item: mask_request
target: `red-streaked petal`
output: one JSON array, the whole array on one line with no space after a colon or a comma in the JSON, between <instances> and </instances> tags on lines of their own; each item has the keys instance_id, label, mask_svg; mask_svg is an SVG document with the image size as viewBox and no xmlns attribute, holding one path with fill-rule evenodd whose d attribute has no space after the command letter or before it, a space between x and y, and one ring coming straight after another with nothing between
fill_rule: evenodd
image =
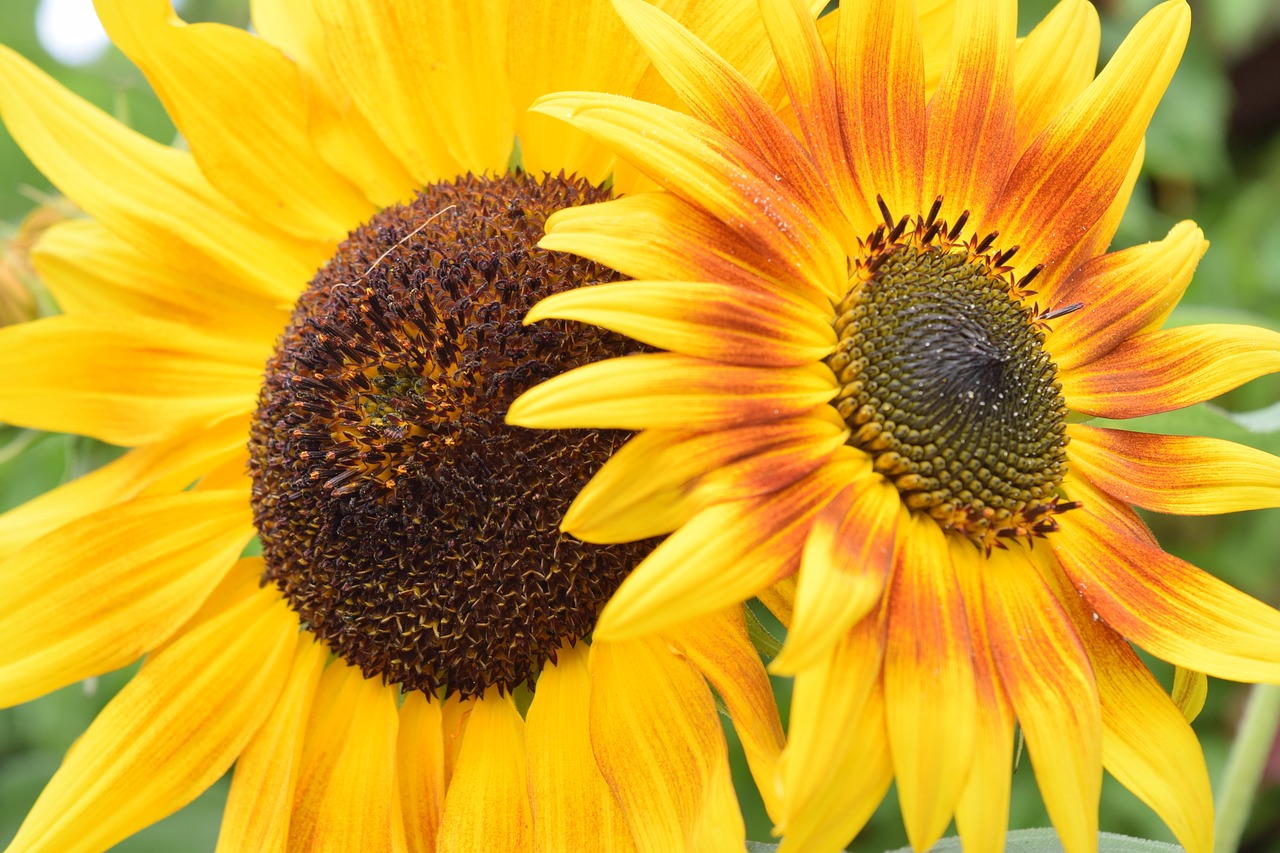
<instances>
[{"instance_id":1,"label":"red-streaked petal","mask_svg":"<svg viewBox=\"0 0 1280 853\"><path fill-rule=\"evenodd\" d=\"M686 355L743 366L768 367L798 366L819 361L832 352L837 341L829 315L820 314L812 305L779 294L715 283L674 281L631 281L571 289L545 298L526 313L524 324L551 317L590 323L615 331L654 347Z\"/></svg>"},{"instance_id":2,"label":"red-streaked petal","mask_svg":"<svg viewBox=\"0 0 1280 853\"><path fill-rule=\"evenodd\" d=\"M225 575L252 534L250 512L245 496L237 492L184 493L143 498L78 519L7 556L0 565L7 603L0 615L0 628L8 639L0 648L0 708L18 704L73 682L129 664L170 637L195 611Z\"/></svg>"},{"instance_id":3,"label":"red-streaked petal","mask_svg":"<svg viewBox=\"0 0 1280 853\"><path fill-rule=\"evenodd\" d=\"M1107 355L1075 369L1060 371L1064 397L1070 409L1099 417L1126 419L1177 409L1208 400L1260 376L1280 371L1280 333L1250 326L1220 325L1199 325L1153 332L1128 339Z\"/></svg>"},{"instance_id":4,"label":"red-streaked petal","mask_svg":"<svg viewBox=\"0 0 1280 853\"><path fill-rule=\"evenodd\" d=\"M309 633L300 633L290 671L280 698L238 758L220 827L216 853L285 853L306 723L328 650Z\"/></svg>"},{"instance_id":5,"label":"red-streaked petal","mask_svg":"<svg viewBox=\"0 0 1280 853\"><path fill-rule=\"evenodd\" d=\"M628 98L584 93L566 93L542 98L532 109L561 119L595 136L663 187L708 212L723 223L766 248L782 264L804 270L811 283L829 295L842 294L847 287L846 255L837 240L810 219L811 211L800 195L775 176L772 170L737 141L686 115Z\"/></svg>"},{"instance_id":6,"label":"red-streaked petal","mask_svg":"<svg viewBox=\"0 0 1280 853\"><path fill-rule=\"evenodd\" d=\"M710 430L764 423L797 416L832 398L837 386L829 369L822 364L793 368L754 368L733 366L676 354L646 352L580 366L527 391L508 408L507 423L534 428L594 427L636 430L652 428Z\"/></svg>"},{"instance_id":7,"label":"red-streaked petal","mask_svg":"<svg viewBox=\"0 0 1280 853\"><path fill-rule=\"evenodd\" d=\"M995 223L1004 239L1022 246L1015 262L1020 272L1040 263L1053 268L1068 249L1080 241L1110 206L1121 187L1151 117L1179 61L1189 30L1189 10L1183 0L1170 0L1148 13L1134 28L1092 84L1047 126L1015 165L1003 190Z\"/></svg>"},{"instance_id":8,"label":"red-streaked petal","mask_svg":"<svg viewBox=\"0 0 1280 853\"><path fill-rule=\"evenodd\" d=\"M895 488L881 477L874 475L846 488L817 515L802 552L793 617L782 651L769 666L773 673L791 675L822 660L847 632L881 602L889 572L893 564L897 529L907 527L908 515Z\"/></svg>"},{"instance_id":9,"label":"red-streaked petal","mask_svg":"<svg viewBox=\"0 0 1280 853\"><path fill-rule=\"evenodd\" d=\"M757 498L707 507L659 545L626 579L602 611L594 635L600 639L617 640L648 634L741 603L797 568L801 549L815 515L859 472L859 466L837 460L786 489Z\"/></svg>"},{"instance_id":10,"label":"red-streaked petal","mask_svg":"<svg viewBox=\"0 0 1280 853\"><path fill-rule=\"evenodd\" d=\"M1059 287L1054 289L1050 308L1082 302L1082 309L1050 322L1051 329L1046 336L1046 347L1060 370L1068 370L1097 359L1113 350L1126 339L1166 317L1180 299L1208 245L1200 229L1190 222L1184 221L1173 228L1163 240L1115 252L1086 262Z\"/></svg>"},{"instance_id":11,"label":"red-streaked petal","mask_svg":"<svg viewBox=\"0 0 1280 853\"><path fill-rule=\"evenodd\" d=\"M611 457L580 492L567 511L560 527L586 542L607 543L633 541L673 531L709 502L741 499L787 487L817 469L844 444L849 431L830 407L822 406L810 417L793 418L760 425L703 433L649 429L633 437Z\"/></svg>"},{"instance_id":12,"label":"red-streaked petal","mask_svg":"<svg viewBox=\"0 0 1280 853\"><path fill-rule=\"evenodd\" d=\"M417 690L406 692L400 708L396 752L397 785L405 827L406 846L409 853L435 853L445 796L443 728L441 702Z\"/></svg>"},{"instance_id":13,"label":"red-streaked petal","mask_svg":"<svg viewBox=\"0 0 1280 853\"><path fill-rule=\"evenodd\" d=\"M562 645L556 663L543 666L527 715L525 730L528 760L529 793L532 806L533 850L542 853L576 850L598 850L602 853L628 853L635 849L623 814L596 762L590 738L590 699L593 686L588 667L589 646L580 642L576 646Z\"/></svg>"},{"instance_id":14,"label":"red-streaked petal","mask_svg":"<svg viewBox=\"0 0 1280 853\"><path fill-rule=\"evenodd\" d=\"M1280 682L1280 612L1147 542L1132 538L1095 516L1087 506L1056 516L1062 529L1050 539L1056 557L1073 584L1105 622L1129 640L1164 660L1218 677L1241 681Z\"/></svg>"},{"instance_id":15,"label":"red-streaked petal","mask_svg":"<svg viewBox=\"0 0 1280 853\"><path fill-rule=\"evenodd\" d=\"M548 250L573 252L618 270L632 279L702 280L797 296L820 310L829 310L831 303L828 293L808 280L804 265L784 265L765 247L726 227L709 214L668 192L650 192L595 204L561 209L547 219L547 233L538 246Z\"/></svg>"},{"instance_id":16,"label":"red-streaked petal","mask_svg":"<svg viewBox=\"0 0 1280 853\"><path fill-rule=\"evenodd\" d=\"M1084 90L1093 79L1096 71L1100 38L1098 13L1093 5L1085 0L1062 0L1018 43L1015 64L1016 125L1014 147L1019 156L1061 111Z\"/></svg>"},{"instance_id":17,"label":"red-streaked petal","mask_svg":"<svg viewBox=\"0 0 1280 853\"><path fill-rule=\"evenodd\" d=\"M851 4L841 12L835 58L837 94L851 170L867 195L880 195L894 214L900 216L919 211L926 142L925 72L919 19L912 0L876 0ZM874 197L863 199L868 212L857 224L860 231L867 234L881 222Z\"/></svg>"},{"instance_id":18,"label":"red-streaked petal","mask_svg":"<svg viewBox=\"0 0 1280 853\"><path fill-rule=\"evenodd\" d=\"M674 850L742 850L745 832L728 770L727 750L710 691L700 673L689 663L671 654L662 638L650 637L616 643L598 640L592 645L590 717L592 747L599 765L623 811L638 850L647 853L669 853Z\"/></svg>"},{"instance_id":19,"label":"red-streaked petal","mask_svg":"<svg viewBox=\"0 0 1280 853\"><path fill-rule=\"evenodd\" d=\"M1125 502L1158 512L1186 515L1215 514L1280 506L1280 458L1247 446L1212 438L1173 436L1104 429L1075 424L1068 426L1068 456L1070 468Z\"/></svg>"},{"instance_id":20,"label":"red-streaked petal","mask_svg":"<svg viewBox=\"0 0 1280 853\"><path fill-rule=\"evenodd\" d=\"M913 517L902 538L888 590L888 623L883 676L889 739L901 809L909 840L917 850L927 849L941 836L949 824L970 769L977 722L972 656L967 621L945 535L931 517Z\"/></svg>"},{"instance_id":21,"label":"red-streaked petal","mask_svg":"<svg viewBox=\"0 0 1280 853\"><path fill-rule=\"evenodd\" d=\"M1209 853L1213 848L1213 800L1201 747L1184 716L1123 638L1093 618L1074 589L1045 548L1037 548L1036 565L1070 617L1091 661L1101 703L1103 764L1118 780L1159 814L1189 853Z\"/></svg>"},{"instance_id":22,"label":"red-streaked petal","mask_svg":"<svg viewBox=\"0 0 1280 853\"><path fill-rule=\"evenodd\" d=\"M1071 621L1031 563L1019 553L996 551L986 560L982 573L984 619L997 672L1018 717L1045 806L1068 853L1083 853L1097 850L1099 801L1102 781L1102 724L1098 692L1091 663Z\"/></svg>"},{"instance_id":23,"label":"red-streaked petal","mask_svg":"<svg viewBox=\"0 0 1280 853\"><path fill-rule=\"evenodd\" d=\"M955 13L956 26L951 64L929 102L922 201L943 197L943 218L953 221L965 211L971 211L974 225L983 228L1013 162L1014 116L1013 72L1017 16L1017 0L958 0Z\"/></svg>"},{"instance_id":24,"label":"red-streaked petal","mask_svg":"<svg viewBox=\"0 0 1280 853\"><path fill-rule=\"evenodd\" d=\"M286 682L297 641L297 619L275 589L263 590L181 638L163 653L152 658L99 715L73 746L23 823L8 850L103 850L187 804L225 773L274 706Z\"/></svg>"},{"instance_id":25,"label":"red-streaked petal","mask_svg":"<svg viewBox=\"0 0 1280 853\"><path fill-rule=\"evenodd\" d=\"M748 635L741 606L679 625L664 634L678 652L696 666L711 683L725 704L743 746L748 763L770 816L777 819L781 814L777 784L778 763L784 744L784 736L769 678Z\"/></svg>"}]
</instances>

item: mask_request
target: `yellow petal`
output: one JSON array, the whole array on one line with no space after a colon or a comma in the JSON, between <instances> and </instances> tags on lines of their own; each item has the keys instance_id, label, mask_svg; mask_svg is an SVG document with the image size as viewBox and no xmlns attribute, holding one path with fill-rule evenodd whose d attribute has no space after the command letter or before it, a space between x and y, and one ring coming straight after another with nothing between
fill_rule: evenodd
<instances>
[{"instance_id":1,"label":"yellow petal","mask_svg":"<svg viewBox=\"0 0 1280 853\"><path fill-rule=\"evenodd\" d=\"M190 617L218 583L252 535L249 508L242 494L225 492L185 493L141 499L82 518L7 556L0 567L9 603L0 615L0 627L10 639L0 646L0 706L15 705L75 681L124 666L165 640Z\"/></svg>"},{"instance_id":2,"label":"yellow petal","mask_svg":"<svg viewBox=\"0 0 1280 853\"><path fill-rule=\"evenodd\" d=\"M190 153L160 145L131 130L74 95L7 48L0 48L0 114L7 129L44 175L91 216L119 238L172 268L206 276L214 269L244 287L291 304L318 266L330 255L332 244L297 240L244 213L216 190L199 170Z\"/></svg>"},{"instance_id":3,"label":"yellow petal","mask_svg":"<svg viewBox=\"0 0 1280 853\"><path fill-rule=\"evenodd\" d=\"M749 638L741 607L734 607L720 613L683 623L664 634L676 650L696 666L711 683L725 704L743 746L748 763L763 799L768 813L776 819L780 814L779 792L776 785L776 770L785 741L771 685L758 653Z\"/></svg>"},{"instance_id":4,"label":"yellow petal","mask_svg":"<svg viewBox=\"0 0 1280 853\"><path fill-rule=\"evenodd\" d=\"M650 637L616 643L597 640L592 647L590 717L592 747L602 772L618 801L639 851L666 853L673 851L741 851L745 833L728 770L727 749L710 691L698 670L671 654L661 639Z\"/></svg>"},{"instance_id":5,"label":"yellow petal","mask_svg":"<svg viewBox=\"0 0 1280 853\"><path fill-rule=\"evenodd\" d=\"M621 810L598 767L591 748L589 711L592 683L588 668L588 645L580 642L576 646L562 645L556 663L543 666L527 716L525 731L527 741L529 793L532 802L533 850L542 853L572 850L599 850L608 853L624 853L635 850Z\"/></svg>"},{"instance_id":6,"label":"yellow petal","mask_svg":"<svg viewBox=\"0 0 1280 853\"><path fill-rule=\"evenodd\" d=\"M497 689L491 686L484 697L474 702L453 776L448 785L438 843L438 850L497 850L517 852L532 850L532 820L526 760L525 725L510 696L500 696Z\"/></svg>"},{"instance_id":7,"label":"yellow petal","mask_svg":"<svg viewBox=\"0 0 1280 853\"><path fill-rule=\"evenodd\" d=\"M429 698L418 689L405 693L399 712L397 750L397 783L403 812L408 853L435 853L445 795L443 725L440 701Z\"/></svg>"},{"instance_id":8,"label":"yellow petal","mask_svg":"<svg viewBox=\"0 0 1280 853\"><path fill-rule=\"evenodd\" d=\"M777 674L792 674L819 661L859 621L880 604L892 563L899 524L905 529L908 516L895 489L881 477L874 476L847 488L817 516L802 553L793 617L782 652L773 660L770 670Z\"/></svg>"},{"instance_id":9,"label":"yellow petal","mask_svg":"<svg viewBox=\"0 0 1280 853\"><path fill-rule=\"evenodd\" d=\"M930 99L938 87L944 74L950 66L952 45L954 38L957 0L916 0L916 9L919 16L921 37L924 59L925 83L925 97Z\"/></svg>"},{"instance_id":10,"label":"yellow petal","mask_svg":"<svg viewBox=\"0 0 1280 853\"><path fill-rule=\"evenodd\" d=\"M201 335L189 328L158 320L137 318L126 328L114 317L57 316L0 329L0 375L7 377L0 394L0 420L37 429L88 435L115 444L128 446L166 440L179 432L211 425L227 417L252 410L262 378L258 347Z\"/></svg>"},{"instance_id":11,"label":"yellow petal","mask_svg":"<svg viewBox=\"0 0 1280 853\"><path fill-rule=\"evenodd\" d=\"M1017 45L1015 73L1016 126L1014 149L1019 156L1059 112L1084 90L1093 79L1096 70L1100 37L1098 13L1093 5L1085 0L1062 0Z\"/></svg>"},{"instance_id":12,"label":"yellow petal","mask_svg":"<svg viewBox=\"0 0 1280 853\"><path fill-rule=\"evenodd\" d=\"M757 498L707 507L662 543L629 575L602 612L595 631L596 638L617 640L649 633L741 603L797 568L801 549L813 518L848 481L851 466L832 463L784 490Z\"/></svg>"},{"instance_id":13,"label":"yellow petal","mask_svg":"<svg viewBox=\"0 0 1280 853\"><path fill-rule=\"evenodd\" d=\"M503 0L478 3L414 3L371 6L359 0L315 0L315 8L323 23L327 53L338 80L387 145L423 185L470 171L504 172L513 143L514 117L506 69L508 4Z\"/></svg>"},{"instance_id":14,"label":"yellow petal","mask_svg":"<svg viewBox=\"0 0 1280 853\"><path fill-rule=\"evenodd\" d=\"M298 634L297 647L281 696L260 728L246 746L237 761L220 828L216 853L284 853L289 833L289 821L302 751L302 736L328 651L306 632Z\"/></svg>"},{"instance_id":15,"label":"yellow petal","mask_svg":"<svg viewBox=\"0 0 1280 853\"><path fill-rule=\"evenodd\" d=\"M1175 667L1174 681L1170 697L1189 723L1194 721L1203 709L1207 695L1207 676L1203 673L1181 667Z\"/></svg>"},{"instance_id":16,"label":"yellow petal","mask_svg":"<svg viewBox=\"0 0 1280 853\"><path fill-rule=\"evenodd\" d=\"M271 44L244 30L216 24L188 26L179 20L168 0L97 0L98 15L112 40L143 71L187 142L202 171L214 186L252 215L305 239L338 241L376 209L353 185L326 164L312 146L300 76L295 64Z\"/></svg>"},{"instance_id":17,"label":"yellow petal","mask_svg":"<svg viewBox=\"0 0 1280 853\"><path fill-rule=\"evenodd\" d=\"M1098 841L1098 808L1102 778L1103 740L1098 690L1090 660L1071 621L1029 561L1019 553L997 551L988 558L982 572L983 609L992 654L1001 681L1017 715L1045 805L1067 853L1096 851Z\"/></svg>"},{"instance_id":18,"label":"yellow petal","mask_svg":"<svg viewBox=\"0 0 1280 853\"><path fill-rule=\"evenodd\" d=\"M531 309L523 320L526 324L550 317L575 320L608 328L660 349L736 365L764 367L799 366L821 360L834 350L837 340L829 318L794 298L721 284L671 281L630 281L572 289L545 298Z\"/></svg>"},{"instance_id":19,"label":"yellow petal","mask_svg":"<svg viewBox=\"0 0 1280 853\"><path fill-rule=\"evenodd\" d=\"M1185 515L1215 514L1280 506L1280 458L1247 446L1212 438L1172 436L1104 429L1075 424L1067 426L1070 443L1067 456L1072 469L1124 501L1153 511Z\"/></svg>"},{"instance_id":20,"label":"yellow petal","mask_svg":"<svg viewBox=\"0 0 1280 853\"><path fill-rule=\"evenodd\" d=\"M888 593L888 623L883 676L889 739L899 798L908 837L916 851L926 850L942 835L950 821L969 772L977 723L975 687L968 626L946 538L933 519L913 517L896 561Z\"/></svg>"},{"instance_id":21,"label":"yellow petal","mask_svg":"<svg viewBox=\"0 0 1280 853\"><path fill-rule=\"evenodd\" d=\"M171 493L183 489L207 470L243 452L248 433L246 418L231 418L193 435L183 434L166 441L137 448L106 465L41 495L0 516L0 553L7 554L71 521L110 506L127 502L139 496Z\"/></svg>"},{"instance_id":22,"label":"yellow petal","mask_svg":"<svg viewBox=\"0 0 1280 853\"><path fill-rule=\"evenodd\" d=\"M636 430L650 428L710 430L767 422L802 414L833 397L836 389L830 370L820 363L804 367L768 369L732 366L676 354L647 352L585 365L556 377L524 393L508 409L507 422L514 425L547 429L578 427L613 428Z\"/></svg>"},{"instance_id":23,"label":"yellow petal","mask_svg":"<svg viewBox=\"0 0 1280 853\"><path fill-rule=\"evenodd\" d=\"M330 664L319 680L311 713L308 717L289 833L288 848L321 851L375 850L402 853L406 850L404 826L394 775L398 723L396 701L399 688L384 685L379 678L368 679L340 659Z\"/></svg>"},{"instance_id":24,"label":"yellow petal","mask_svg":"<svg viewBox=\"0 0 1280 853\"><path fill-rule=\"evenodd\" d=\"M187 635L150 661L108 705L73 746L25 820L8 850L101 851L184 806L225 773L273 708L287 680L297 641L297 619L274 590L265 590Z\"/></svg>"}]
</instances>

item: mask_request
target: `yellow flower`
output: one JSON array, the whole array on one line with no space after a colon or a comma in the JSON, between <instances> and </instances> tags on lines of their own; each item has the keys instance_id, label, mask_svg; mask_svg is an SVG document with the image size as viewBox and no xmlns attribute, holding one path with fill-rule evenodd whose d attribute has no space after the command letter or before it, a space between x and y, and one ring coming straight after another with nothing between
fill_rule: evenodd
<instances>
[{"instance_id":1,"label":"yellow flower","mask_svg":"<svg viewBox=\"0 0 1280 853\"><path fill-rule=\"evenodd\" d=\"M219 850L742 850L743 830L710 681L734 717L756 775L770 779L783 739L767 677L735 606L653 637L588 644L597 612L643 547L597 548L560 535L556 525L573 496L620 438L610 433L542 434L504 425L506 405L539 379L630 346L624 337L568 324L525 331L522 312L542 295L613 274L572 256L535 250L547 214L564 205L605 198L614 156L580 132L524 108L546 91L584 86L661 96L666 89L607 2L370 3L341 0L254 3L254 33L177 21L167 0L100 0L99 13L114 42L146 73L191 151L154 144L71 95L8 49L0 49L0 116L29 157L90 217L53 226L35 249L35 265L65 313L0 331L0 421L87 436L132 448L115 462L0 517L5 605L0 615L0 706L8 707L145 657L143 667L76 743L23 824L11 850L101 850L183 806L236 763ZM782 82L750 2L700 3L683 20L735 55L737 66L781 100ZM506 172L515 138L527 173ZM257 529L264 556L240 558Z\"/></svg>"},{"instance_id":2,"label":"yellow flower","mask_svg":"<svg viewBox=\"0 0 1280 853\"><path fill-rule=\"evenodd\" d=\"M1094 850L1103 767L1161 815L1188 851L1212 849L1212 803L1203 757L1185 716L1203 696L1203 673L1245 681L1280 681L1280 613L1161 550L1130 505L1182 515L1280 505L1280 459L1226 441L1145 434L1086 425L1088 417L1129 418L1189 406L1280 368L1280 334L1245 326L1161 327L1208 245L1194 223L1179 223L1163 241L1105 254L1140 169L1145 128L1180 57L1190 23L1183 0L1162 3L1143 18L1095 80L1099 23L1090 3L1066 0L1020 42L1013 0L851 2L816 26L788 0L761 0L761 12L796 113L789 126L718 55L672 20L635 0L618 0L627 22L694 117L626 98L577 92L551 96L534 106L596 136L667 190L564 211L551 218L542 246L587 256L634 278L547 298L528 316L593 322L663 350L581 367L525 393L508 415L521 426L639 429L570 507L564 528L591 542L622 542L675 531L627 578L600 616L597 639L630 640L760 595L790 627L774 671L795 676L788 745L779 766L785 850L837 850L861 827L894 779L908 835L917 851L929 847L954 817L967 850L1003 850L1015 722L1021 727L1045 805L1068 851ZM1129 641L1180 667L1175 705L1139 660Z\"/></svg>"}]
</instances>

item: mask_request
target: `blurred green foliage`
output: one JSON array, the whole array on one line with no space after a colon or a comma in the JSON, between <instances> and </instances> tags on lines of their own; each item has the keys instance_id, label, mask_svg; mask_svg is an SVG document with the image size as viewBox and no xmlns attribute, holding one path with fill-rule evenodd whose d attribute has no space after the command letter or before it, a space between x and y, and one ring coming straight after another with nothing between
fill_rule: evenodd
<instances>
[{"instance_id":1,"label":"blurred green foliage","mask_svg":"<svg viewBox=\"0 0 1280 853\"><path fill-rule=\"evenodd\" d=\"M1192 0L1194 21L1187 53L1150 128L1144 173L1117 237L1116 247L1159 239L1180 219L1195 219L1213 244L1172 323L1245 322L1280 330L1280 98L1258 105L1269 93L1249 64L1273 53L1280 70L1280 4L1273 0ZM0 845L7 843L67 748L132 673L129 668L0 713ZM1280 604L1280 509L1209 518L1147 517L1166 548L1270 603ZM58 64L40 46L33 23L37 0L8 0L0 5L0 38L86 98L152 138L172 143L176 131L139 72L114 48L87 66L72 68ZM0 511L106 462L118 451L85 439L0 427ZM1216 435L1280 454L1280 379L1265 377L1211 404L1154 418L1140 427L1162 432ZM225 778L188 808L118 846L129 851L212 850L227 786ZM0 129L0 237L7 234L50 186ZM1221 770L1246 688L1212 681L1205 711L1196 723L1213 778ZM1101 825L1106 831L1165 841L1173 840L1158 818L1110 777L1104 786ZM1280 852L1280 755L1275 755L1242 850ZM852 849L883 852L906 844L893 790ZM1097 0L1103 15L1104 60L1153 0ZM1012 827L1048 826L1030 768L1025 762L1013 778ZM732 730L728 730L750 838L769 840L769 825ZM247 0L190 0L182 6L185 19L246 24ZM1052 7L1050 0L1021 0L1020 17L1023 34ZM774 679L784 721L790 698L789 681ZM1169 667L1151 660L1152 669L1169 684ZM782 630L761 607L761 618L775 631ZM1279 73L1269 81L1271 96L1280 88ZM1252 117L1249 126L1239 127L1241 114Z\"/></svg>"}]
</instances>

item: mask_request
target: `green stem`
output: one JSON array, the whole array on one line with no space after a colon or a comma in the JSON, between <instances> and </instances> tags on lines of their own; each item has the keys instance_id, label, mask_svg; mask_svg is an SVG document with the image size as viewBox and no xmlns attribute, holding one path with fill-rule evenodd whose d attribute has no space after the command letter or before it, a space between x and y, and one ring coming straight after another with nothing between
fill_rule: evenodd
<instances>
[{"instance_id":1,"label":"green stem","mask_svg":"<svg viewBox=\"0 0 1280 853\"><path fill-rule=\"evenodd\" d=\"M1220 785L1216 804L1215 853L1234 853L1238 848L1268 758L1280 724L1280 685L1257 684L1251 689Z\"/></svg>"}]
</instances>

